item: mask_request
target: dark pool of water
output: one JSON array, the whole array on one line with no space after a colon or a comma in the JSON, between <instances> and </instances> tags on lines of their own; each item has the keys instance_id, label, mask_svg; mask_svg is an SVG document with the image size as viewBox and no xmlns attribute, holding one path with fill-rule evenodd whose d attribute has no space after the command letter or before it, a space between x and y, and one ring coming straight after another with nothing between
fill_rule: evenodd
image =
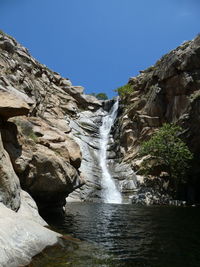
<instances>
[{"instance_id":1,"label":"dark pool of water","mask_svg":"<svg viewBox=\"0 0 200 267\"><path fill-rule=\"evenodd\" d=\"M189 266L200 266L200 209L189 207L151 207L128 205L73 203L67 205L65 217L53 217L49 222L54 228L65 234L69 234L82 240L67 248L52 250L41 257L31 266L59 266L92 267L98 266L107 267L113 266L122 267L135 267L155 267L159 266L163 267L174 266L180 267Z\"/></svg>"}]
</instances>

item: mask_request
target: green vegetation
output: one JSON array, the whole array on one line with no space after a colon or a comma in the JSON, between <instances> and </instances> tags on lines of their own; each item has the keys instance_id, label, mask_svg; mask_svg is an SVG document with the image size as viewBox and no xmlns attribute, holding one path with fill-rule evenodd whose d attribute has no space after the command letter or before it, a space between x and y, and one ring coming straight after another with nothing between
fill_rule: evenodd
<instances>
[{"instance_id":1,"label":"green vegetation","mask_svg":"<svg viewBox=\"0 0 200 267\"><path fill-rule=\"evenodd\" d=\"M0 34L4 36L6 36L11 39L14 40L14 38L7 34L2 30L0 28Z\"/></svg>"},{"instance_id":2,"label":"green vegetation","mask_svg":"<svg viewBox=\"0 0 200 267\"><path fill-rule=\"evenodd\" d=\"M127 84L125 85L120 87L114 90L114 91L118 93L118 95L123 97L124 96L131 94L134 90L132 86L133 85Z\"/></svg>"},{"instance_id":3,"label":"green vegetation","mask_svg":"<svg viewBox=\"0 0 200 267\"><path fill-rule=\"evenodd\" d=\"M108 96L104 93L98 93L97 95L96 93L96 98L100 100L107 100L108 98Z\"/></svg>"},{"instance_id":4,"label":"green vegetation","mask_svg":"<svg viewBox=\"0 0 200 267\"><path fill-rule=\"evenodd\" d=\"M31 134L28 135L28 138L32 139L36 144L38 137L33 131L29 133Z\"/></svg>"},{"instance_id":5,"label":"green vegetation","mask_svg":"<svg viewBox=\"0 0 200 267\"><path fill-rule=\"evenodd\" d=\"M153 65L149 67L142 72L145 73L151 72L155 70L155 66Z\"/></svg>"},{"instance_id":6,"label":"green vegetation","mask_svg":"<svg viewBox=\"0 0 200 267\"><path fill-rule=\"evenodd\" d=\"M31 122L24 120L19 119L21 118L16 118L12 120L14 121L13 122L18 126L18 131L19 129L21 133L28 138L32 139L36 144L38 137L34 132L33 129L33 126Z\"/></svg>"},{"instance_id":7,"label":"green vegetation","mask_svg":"<svg viewBox=\"0 0 200 267\"><path fill-rule=\"evenodd\" d=\"M173 124L164 124L151 138L150 140L143 143L141 147L140 155L145 156L150 155L144 161L143 166L147 174L149 173L151 168L153 167L152 164L155 166L161 165L168 174L171 181L176 190L180 182L183 182L185 177L186 171L189 166L189 162L193 156L189 150L187 146L177 135L182 131L182 128Z\"/></svg>"},{"instance_id":8,"label":"green vegetation","mask_svg":"<svg viewBox=\"0 0 200 267\"><path fill-rule=\"evenodd\" d=\"M99 94L93 93L90 94L93 96L94 96L99 100L107 100L108 98L108 97L105 93L101 92L103 93L97 93Z\"/></svg>"}]
</instances>

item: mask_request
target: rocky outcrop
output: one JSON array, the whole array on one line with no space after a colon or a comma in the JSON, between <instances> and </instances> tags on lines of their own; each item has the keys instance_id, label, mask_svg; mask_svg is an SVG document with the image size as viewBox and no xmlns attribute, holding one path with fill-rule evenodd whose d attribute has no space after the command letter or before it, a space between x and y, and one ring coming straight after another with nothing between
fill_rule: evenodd
<instances>
[{"instance_id":1,"label":"rocky outcrop","mask_svg":"<svg viewBox=\"0 0 200 267\"><path fill-rule=\"evenodd\" d=\"M0 81L0 93L2 89L3 94L8 94L7 102L3 101L0 111L3 121L1 129L4 146L10 157L15 172L19 178L22 188L31 194L36 201L40 209L47 210L53 210L63 206L65 203L65 199L70 193L79 188L85 183L85 186L75 192L72 196L78 194L77 200L88 200L99 201L101 194L101 171L99 165L99 128L102 118L112 106L113 101L102 102L98 100L93 96L83 94L83 87L79 86L73 86L69 79L64 79L57 73L50 70L45 66L36 61L29 53L27 49L23 47L12 38L1 33L0 38L0 66L1 70ZM129 165L123 163L121 166L116 155L114 141L111 135L108 153L109 160L108 164L118 186L122 192L134 191L135 186L133 180L134 174ZM19 115L28 115L28 117L19 117Z\"/></svg>"},{"instance_id":2,"label":"rocky outcrop","mask_svg":"<svg viewBox=\"0 0 200 267\"><path fill-rule=\"evenodd\" d=\"M13 209L14 210L18 210L20 206L20 187L19 180L13 169L8 153L5 151L0 135L0 202L1 202L9 208Z\"/></svg>"},{"instance_id":3,"label":"rocky outcrop","mask_svg":"<svg viewBox=\"0 0 200 267\"><path fill-rule=\"evenodd\" d=\"M95 110L101 106L100 102L92 97L83 95L83 88L72 86L71 82L38 62L30 55L27 49L23 47L12 38L0 32L0 155L1 159L0 166L0 204L1 214L0 219L1 231L0 266L17 266L27 264L34 255L42 251L45 247L56 243L59 235L43 227L47 223L39 216L37 204L41 212L62 209L65 204L65 199L70 193L84 184L84 180L79 169L82 159L81 150L71 134L70 120L78 117L79 111L84 109ZM27 191L22 191L21 187Z\"/></svg>"},{"instance_id":4,"label":"rocky outcrop","mask_svg":"<svg viewBox=\"0 0 200 267\"><path fill-rule=\"evenodd\" d=\"M33 196L40 208L47 209L49 208L54 209L64 206L65 202L65 197L71 192L81 185L84 181L79 174L78 168L80 167L81 159L81 154L79 146L74 140L57 128L51 126L46 122L38 118L32 118L19 117L5 123L2 129L2 134L4 142L4 145L10 156L14 169L20 180L22 188L27 191Z\"/></svg>"},{"instance_id":5,"label":"rocky outcrop","mask_svg":"<svg viewBox=\"0 0 200 267\"><path fill-rule=\"evenodd\" d=\"M41 213L62 210L69 193L71 200L90 201L100 201L101 195L101 171L99 165L99 128L102 118L112 105L98 100L93 96L83 95L83 86L73 86L69 79L62 78L59 74L52 71L35 60L29 53L27 49L23 47L12 38L0 32L0 154L1 158L0 169L1 180L0 185L0 207L1 213L0 220L1 236L0 240L3 245L0 249L0 265L5 266L17 266L27 264L34 255L38 253L45 247L56 243L59 235L44 228L46 223L38 214L38 206ZM127 164L114 164L116 154L112 148L113 142L111 135L109 154L109 166L121 191L132 190L134 186L133 181L133 173ZM7 226L13 231L7 232Z\"/></svg>"},{"instance_id":6,"label":"rocky outcrop","mask_svg":"<svg viewBox=\"0 0 200 267\"><path fill-rule=\"evenodd\" d=\"M42 226L47 224L42 220L37 211L37 208L34 201L25 193L21 192L22 196L22 203L20 209L17 213L7 208L0 202L0 244L1 242L0 251L0 265L3 267L11 266L10 267L22 266L26 265L30 262L31 258L43 250L47 246L53 245L57 243L60 235Z\"/></svg>"},{"instance_id":7,"label":"rocky outcrop","mask_svg":"<svg viewBox=\"0 0 200 267\"><path fill-rule=\"evenodd\" d=\"M71 129L69 125L70 121L78 116L79 111L84 109L95 110L99 108L101 104L97 99L92 96L87 96L83 94L83 87L72 85L69 79L65 79L38 62L29 54L27 49L22 46L12 38L2 33L0 33L0 114L1 120L0 128L4 147L9 155L15 174L20 180L21 186L34 197L40 208L51 210L55 208L62 207L65 203L65 198L75 189L83 185L84 181L79 169L82 157L80 149L78 145L70 134ZM28 117L18 117L22 115L28 115Z\"/></svg>"},{"instance_id":8,"label":"rocky outcrop","mask_svg":"<svg viewBox=\"0 0 200 267\"><path fill-rule=\"evenodd\" d=\"M5 119L7 119L14 116L27 115L30 109L27 102L23 98L23 94L15 94L14 92L18 91L16 90L11 90L13 91L5 90L3 86L2 88L0 85L0 116Z\"/></svg>"},{"instance_id":9,"label":"rocky outcrop","mask_svg":"<svg viewBox=\"0 0 200 267\"><path fill-rule=\"evenodd\" d=\"M195 196L196 200L200 201L200 185L198 181L199 171L199 158L200 144L198 123L200 118L199 107L200 77L200 36L197 36L194 40L186 42L157 61L155 65L143 71L136 77L130 78L129 83L133 87L133 92L122 99L123 111L119 119L119 127L120 151L119 155L123 158L125 162L129 162L135 171L139 171L141 162L138 158L138 153L141 142L149 139L153 132L157 129L165 122L169 123L173 122L183 127L182 137L187 143L189 147L194 154L193 166L191 170L188 182L196 191ZM157 173L158 177L161 174Z\"/></svg>"},{"instance_id":10,"label":"rocky outcrop","mask_svg":"<svg viewBox=\"0 0 200 267\"><path fill-rule=\"evenodd\" d=\"M79 145L81 149L83 158L80 169L86 179L86 184L79 189L69 195L67 199L68 202L73 201L89 201L102 202L102 170L100 166L100 162L99 157L101 141L100 137L99 128L102 122L102 118L107 115L112 106L114 102L113 100L109 101L102 101L102 108L97 109L95 112L87 110L79 113L79 117L75 120L71 120L70 125L72 129L71 135L73 135L76 141ZM109 140L109 144L107 154L108 159L107 164L109 168L109 172L111 173L116 185L118 189L123 195L123 199L128 199L129 195L135 191L136 187L136 179L134 171L131 168L129 164L122 162L117 156L117 151L118 147L113 137L115 125L113 128Z\"/></svg>"},{"instance_id":11,"label":"rocky outcrop","mask_svg":"<svg viewBox=\"0 0 200 267\"><path fill-rule=\"evenodd\" d=\"M22 188L31 194L41 209L49 210L61 207L65 204L65 198L70 194L69 200L99 200L101 193L101 171L99 165L99 129L102 119L112 106L113 101L99 101L94 96L83 95L83 86L73 86L69 79L63 78L57 73L50 70L45 66L36 61L29 53L27 49L18 44L13 38L1 33L0 38L0 111L1 122L0 127L3 145L2 153L11 161L13 173L12 177L19 178ZM185 129L183 137L190 147L195 156L193 163L193 170L191 182L192 186L197 185L199 172L195 166L199 165L198 156L200 147L198 123L199 119L199 91L200 81L199 76L200 38L199 36L191 42L187 42L163 57L153 66L143 71L136 77L130 79L129 83L133 88L134 92L121 99L121 110L111 133L108 150L108 163L110 171L118 186L123 193L135 192L136 187L134 171L138 172L142 161L137 157L141 142L148 139L164 122L174 122L180 125ZM4 195L4 203L9 203L13 209L17 210L20 205L20 198L17 205L17 195L10 203L9 195ZM16 181L12 187L16 193L18 186ZM3 174L8 172L4 169Z\"/></svg>"}]
</instances>

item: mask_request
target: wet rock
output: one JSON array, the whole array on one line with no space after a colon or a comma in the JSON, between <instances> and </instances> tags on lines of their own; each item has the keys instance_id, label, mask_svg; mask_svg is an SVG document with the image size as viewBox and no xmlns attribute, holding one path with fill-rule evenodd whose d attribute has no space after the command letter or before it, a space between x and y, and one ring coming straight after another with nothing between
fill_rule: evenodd
<instances>
[{"instance_id":1,"label":"wet rock","mask_svg":"<svg viewBox=\"0 0 200 267\"><path fill-rule=\"evenodd\" d=\"M99 157L101 141L99 133L99 128L102 122L102 117L106 115L107 111L103 109L99 109L95 112L87 111L81 112L78 118L74 121L69 122L72 129L71 135L72 134L75 136L76 140L79 145L81 149L83 158L80 169L84 176L86 181L86 184L75 192L71 193L67 199L68 202L75 201L88 201L101 202L102 188L102 170L101 170ZM111 134L108 149L108 159L107 163L109 167L110 172L112 176L115 181L117 187L122 193L126 193L133 192L136 187L136 181L135 175L129 164L123 163L118 163L118 159L115 150L115 146L112 145L116 142L113 138L113 134Z\"/></svg>"},{"instance_id":2,"label":"wet rock","mask_svg":"<svg viewBox=\"0 0 200 267\"><path fill-rule=\"evenodd\" d=\"M70 121L70 126L72 129L71 135L75 137L76 142L79 144L82 154L82 160L80 170L85 178L86 184L75 192L69 195L69 200L67 197L67 201L82 201L87 200L87 201L96 200L100 198L101 181L101 171L99 166L99 162L98 158L99 154L99 133L98 126L101 120L102 110L97 110L95 114L90 111L85 111L80 113L79 117L74 121Z\"/></svg>"}]
</instances>

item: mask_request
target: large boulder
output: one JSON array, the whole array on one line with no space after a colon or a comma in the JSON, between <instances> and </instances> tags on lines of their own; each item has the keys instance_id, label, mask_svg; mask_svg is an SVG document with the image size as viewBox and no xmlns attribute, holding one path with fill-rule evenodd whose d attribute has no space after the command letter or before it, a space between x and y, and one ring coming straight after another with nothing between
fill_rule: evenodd
<instances>
[{"instance_id":1,"label":"large boulder","mask_svg":"<svg viewBox=\"0 0 200 267\"><path fill-rule=\"evenodd\" d=\"M11 117L23 115L27 115L30 109L29 103L31 103L31 101L30 100L28 104L27 101L27 97L13 88L11 89L13 90L8 90L0 86L0 116L5 119L7 119Z\"/></svg>"},{"instance_id":2,"label":"large boulder","mask_svg":"<svg viewBox=\"0 0 200 267\"><path fill-rule=\"evenodd\" d=\"M38 144L36 146L36 150L33 154L28 166L28 171L25 176L21 179L23 188L25 188L34 198L37 202L40 208L49 208L54 209L64 206L65 202L65 199L68 195L70 193L83 184L79 175L77 171L71 164L64 160L58 155L51 150L44 146Z\"/></svg>"},{"instance_id":3,"label":"large boulder","mask_svg":"<svg viewBox=\"0 0 200 267\"><path fill-rule=\"evenodd\" d=\"M51 126L45 121L40 118L24 117L13 118L13 121L4 122L4 126L2 126L2 135L5 148L9 154L14 169L20 180L22 187L33 196L40 208L52 210L58 208L62 208L65 203L65 198L74 190L82 185L84 181L78 170L80 166L82 156L79 145L67 134L57 128ZM62 122L61 128L65 126Z\"/></svg>"},{"instance_id":4,"label":"large boulder","mask_svg":"<svg viewBox=\"0 0 200 267\"><path fill-rule=\"evenodd\" d=\"M102 105L101 101L100 101L95 97L91 95L87 95L83 94L83 92L84 88L80 86L64 86L63 89L69 94L77 101L79 106L86 109L92 110L96 111L95 110L99 109Z\"/></svg>"},{"instance_id":5,"label":"large boulder","mask_svg":"<svg viewBox=\"0 0 200 267\"><path fill-rule=\"evenodd\" d=\"M34 220L33 216L27 217L27 215L19 214L7 208L0 202L0 265L3 267L13 267L25 265L30 264L31 258L40 252L46 247L56 244L60 235L44 227L40 224Z\"/></svg>"}]
</instances>

